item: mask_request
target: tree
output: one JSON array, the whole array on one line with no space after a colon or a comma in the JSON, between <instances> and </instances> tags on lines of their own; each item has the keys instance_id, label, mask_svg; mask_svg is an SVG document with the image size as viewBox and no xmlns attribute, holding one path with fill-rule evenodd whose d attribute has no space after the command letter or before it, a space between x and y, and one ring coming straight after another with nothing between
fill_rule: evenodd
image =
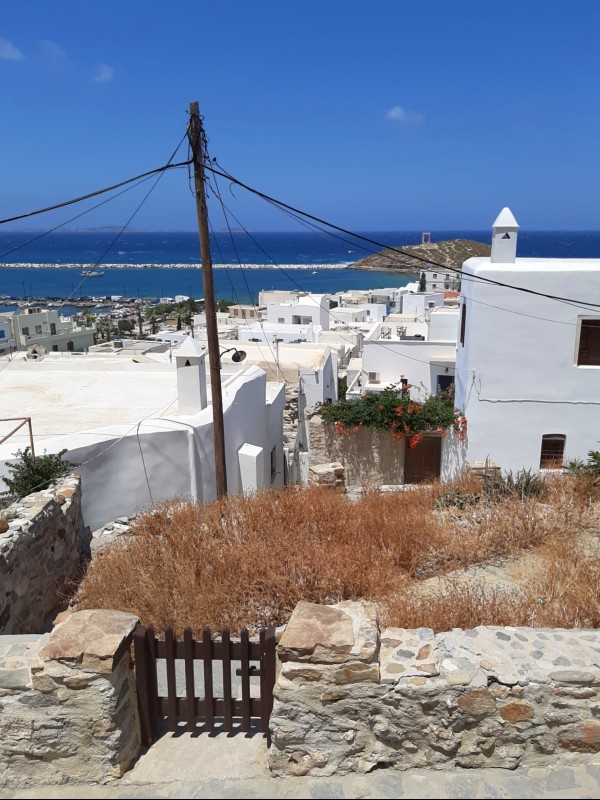
<instances>
[{"instance_id":1,"label":"tree","mask_svg":"<svg viewBox=\"0 0 600 800\"><path fill-rule=\"evenodd\" d=\"M35 491L40 491L47 488L61 477L68 474L77 465L67 461L63 461L62 456L67 452L65 448L57 454L46 454L34 458L28 446L24 451L17 451L16 455L20 457L20 462L6 465L12 476L3 478L8 490L0 494L0 502L4 507L15 499L19 499L28 495Z\"/></svg>"},{"instance_id":2,"label":"tree","mask_svg":"<svg viewBox=\"0 0 600 800\"><path fill-rule=\"evenodd\" d=\"M421 292L426 292L426 276L425 272L421 272L419 282L418 291Z\"/></svg>"},{"instance_id":3,"label":"tree","mask_svg":"<svg viewBox=\"0 0 600 800\"><path fill-rule=\"evenodd\" d=\"M219 312L226 312L228 311L230 306L233 305L233 301L221 300L219 300L216 304L216 311Z\"/></svg>"}]
</instances>

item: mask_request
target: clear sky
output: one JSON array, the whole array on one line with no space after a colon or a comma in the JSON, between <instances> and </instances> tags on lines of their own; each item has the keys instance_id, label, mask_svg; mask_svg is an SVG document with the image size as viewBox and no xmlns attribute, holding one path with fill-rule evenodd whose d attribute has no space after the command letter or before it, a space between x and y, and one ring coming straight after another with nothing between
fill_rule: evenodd
<instances>
[{"instance_id":1,"label":"clear sky","mask_svg":"<svg viewBox=\"0 0 600 800\"><path fill-rule=\"evenodd\" d=\"M508 204L524 230L600 228L600 0L455 0L302 0L170 0L2 0L0 24L0 218L8 217L90 191L164 164L184 133L190 100L199 100L212 153L235 177L298 207L356 230L487 230L500 209ZM185 169L164 176L131 225L143 229L192 230L197 223ZM256 230L291 230L295 225L267 205L223 184L227 204L246 227ZM69 226L123 225L148 188L148 183ZM75 214L76 208L27 221L27 227L50 227ZM213 202L210 216L215 230L225 225Z\"/></svg>"}]
</instances>

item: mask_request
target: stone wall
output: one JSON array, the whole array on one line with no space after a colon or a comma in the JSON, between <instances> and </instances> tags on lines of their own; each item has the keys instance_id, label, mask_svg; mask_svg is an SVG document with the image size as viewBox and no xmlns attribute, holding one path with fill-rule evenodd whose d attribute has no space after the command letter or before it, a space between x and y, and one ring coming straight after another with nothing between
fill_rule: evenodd
<instances>
[{"instance_id":1,"label":"stone wall","mask_svg":"<svg viewBox=\"0 0 600 800\"><path fill-rule=\"evenodd\" d=\"M382 485L398 485L404 483L404 441L392 440L388 432L375 430L371 428L361 428L347 437L336 434L333 423L325 423L319 415L312 416L309 423L310 459L311 466L333 462L340 462L344 468L346 485L364 486L366 488L377 488Z\"/></svg>"},{"instance_id":2,"label":"stone wall","mask_svg":"<svg viewBox=\"0 0 600 800\"><path fill-rule=\"evenodd\" d=\"M364 773L378 767L411 768L545 767L559 762L565 766L588 763L590 753L600 753L600 631L481 627L438 634L428 629L409 630L389 628L379 633L375 607L368 603L343 602L334 607L299 603L279 644L280 667L271 722L273 743L268 757L274 774L323 776L355 772Z\"/></svg>"},{"instance_id":3,"label":"stone wall","mask_svg":"<svg viewBox=\"0 0 600 800\"><path fill-rule=\"evenodd\" d=\"M50 634L11 636L0 636L0 787L22 788L39 784L62 784L68 782L104 782L121 776L140 752L140 730L134 679L130 661L129 646L137 618L123 612L91 610L72 614Z\"/></svg>"},{"instance_id":4,"label":"stone wall","mask_svg":"<svg viewBox=\"0 0 600 800\"><path fill-rule=\"evenodd\" d=\"M66 606L80 571L80 535L83 525L81 509L81 487L79 476L70 476L49 489L31 494L0 512L0 634L22 634L48 631L57 612Z\"/></svg>"}]
</instances>

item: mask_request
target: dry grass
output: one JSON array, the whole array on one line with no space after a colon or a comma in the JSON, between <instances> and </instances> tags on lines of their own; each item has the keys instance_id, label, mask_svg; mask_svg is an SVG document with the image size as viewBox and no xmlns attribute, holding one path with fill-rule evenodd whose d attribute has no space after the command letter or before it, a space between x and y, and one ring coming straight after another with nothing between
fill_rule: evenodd
<instances>
[{"instance_id":1,"label":"dry grass","mask_svg":"<svg viewBox=\"0 0 600 800\"><path fill-rule=\"evenodd\" d=\"M91 563L78 595L79 608L108 607L130 611L161 631L170 624L180 632L188 624L198 633L205 625L237 631L242 627L284 623L299 600L327 603L367 597L380 603L386 623L403 627L427 626L439 630L483 624L528 624L560 626L599 626L600 604L595 595L600 575L600 552L584 544L583 534L599 521L591 493L574 479L561 478L554 481L543 499L489 501L484 499L462 510L451 507L436 510L436 502L448 492L449 486L434 486L397 494L369 493L357 504L325 488L292 488L279 492L266 492L250 498L231 497L203 507L180 502L166 504L141 517L134 536L101 550ZM424 597L414 590L421 579L493 560L516 556L526 551L539 553L534 570L524 577L523 590L500 592L476 583L450 582L443 596ZM463 482L450 488L474 495L479 485Z\"/></svg>"}]
</instances>

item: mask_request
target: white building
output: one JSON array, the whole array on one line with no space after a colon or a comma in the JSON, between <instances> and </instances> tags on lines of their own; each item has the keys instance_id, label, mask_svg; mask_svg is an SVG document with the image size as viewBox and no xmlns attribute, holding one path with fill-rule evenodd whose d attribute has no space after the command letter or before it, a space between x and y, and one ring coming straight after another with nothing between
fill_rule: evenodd
<instances>
[{"instance_id":1,"label":"white building","mask_svg":"<svg viewBox=\"0 0 600 800\"><path fill-rule=\"evenodd\" d=\"M26 308L19 313L10 315L12 319L13 333L19 349L26 349L32 345L40 345L44 347L50 352L85 352L89 346L93 345L95 340L96 326L85 327L76 325L72 318L60 316L58 311L52 309Z\"/></svg>"},{"instance_id":2,"label":"white building","mask_svg":"<svg viewBox=\"0 0 600 800\"><path fill-rule=\"evenodd\" d=\"M10 316L0 316L0 355L4 355L8 353L11 353L17 349L16 341L13 332L12 320Z\"/></svg>"},{"instance_id":3,"label":"white building","mask_svg":"<svg viewBox=\"0 0 600 800\"><path fill-rule=\"evenodd\" d=\"M449 388L454 381L457 334L459 315L458 309L438 307L433 309L426 319L415 321L411 315L390 315L383 323L377 324L363 342L362 359L353 359L348 370L348 398L357 397L366 392L378 392L400 383L403 377L411 386L410 395L413 400L424 401L431 395Z\"/></svg>"},{"instance_id":4,"label":"white building","mask_svg":"<svg viewBox=\"0 0 600 800\"><path fill-rule=\"evenodd\" d=\"M318 325L324 330L328 330L330 326L330 300L328 295L309 294L304 296L299 296L292 300L273 303L266 306L266 318L268 322L284 325Z\"/></svg>"},{"instance_id":5,"label":"white building","mask_svg":"<svg viewBox=\"0 0 600 800\"><path fill-rule=\"evenodd\" d=\"M36 453L66 451L65 458L78 464L82 478L84 521L92 530L121 515L130 515L165 499L184 496L196 501L209 501L216 496L212 412L204 351L198 341L190 338L174 354L173 363L160 363L135 355L128 358L114 352L87 354L76 357L51 353L35 362L14 358L2 371L3 417L31 416ZM284 384L267 380L264 370L242 364L231 370L224 362L222 373L223 401L228 491L233 493L284 485L283 433ZM30 444L23 428L0 446L0 477L7 474L7 463L15 458L16 451ZM0 423L0 439L7 431L7 423Z\"/></svg>"},{"instance_id":6,"label":"white building","mask_svg":"<svg viewBox=\"0 0 600 800\"><path fill-rule=\"evenodd\" d=\"M469 462L491 459L504 470L537 469L560 466L564 459L585 458L589 449L597 449L600 436L600 309L593 306L600 303L600 259L548 259L516 257L518 226L509 209L504 209L494 223L491 258L470 258L463 266L462 299L456 366L456 405L464 410L469 426L467 456ZM511 288L507 285L543 294L573 299L580 302L562 302ZM502 286L486 281L497 281L508 286Z\"/></svg>"},{"instance_id":7,"label":"white building","mask_svg":"<svg viewBox=\"0 0 600 800\"><path fill-rule=\"evenodd\" d=\"M442 267L436 267L421 271L421 275L425 275L425 292L454 291L460 291L460 274L456 271L449 270Z\"/></svg>"},{"instance_id":8,"label":"white building","mask_svg":"<svg viewBox=\"0 0 600 800\"><path fill-rule=\"evenodd\" d=\"M443 292L413 293L409 292L402 295L401 300L401 313L404 315L413 315L414 319L424 319L427 312L444 305L444 296Z\"/></svg>"},{"instance_id":9,"label":"white building","mask_svg":"<svg viewBox=\"0 0 600 800\"><path fill-rule=\"evenodd\" d=\"M276 341L289 343L308 342L317 342L318 336L322 329L318 326L309 325L279 324L267 322L260 323L254 323L240 324L237 329L237 337L239 341L259 341L275 343Z\"/></svg>"}]
</instances>

